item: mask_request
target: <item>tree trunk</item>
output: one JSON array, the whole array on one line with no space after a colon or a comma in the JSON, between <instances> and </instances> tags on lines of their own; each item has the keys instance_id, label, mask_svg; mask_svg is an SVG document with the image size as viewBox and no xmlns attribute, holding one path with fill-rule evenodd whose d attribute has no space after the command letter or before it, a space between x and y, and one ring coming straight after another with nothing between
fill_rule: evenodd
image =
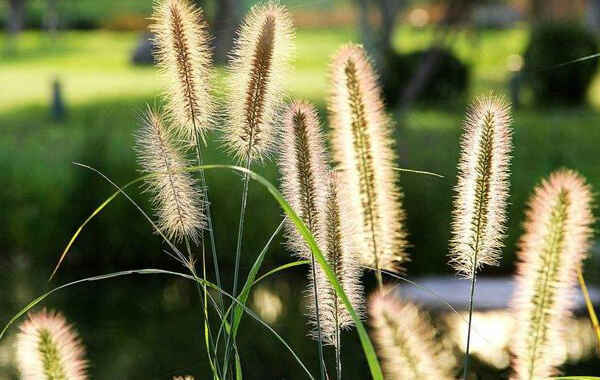
<instances>
[{"instance_id":1,"label":"tree trunk","mask_svg":"<svg viewBox=\"0 0 600 380\"><path fill-rule=\"evenodd\" d=\"M215 3L217 7L214 21L213 34L214 32L215 61L218 63L223 63L227 60L227 55L232 48L235 32L240 22L241 16L241 0L220 0Z\"/></svg>"},{"instance_id":2,"label":"tree trunk","mask_svg":"<svg viewBox=\"0 0 600 380\"><path fill-rule=\"evenodd\" d=\"M386 69L384 64L385 56L391 48L394 28L397 15L400 10L405 4L405 0L357 0L359 15L359 32L363 43L365 47L374 61L382 77L387 76ZM370 14L372 9L377 11L377 15L379 19L380 25L372 25L370 18Z\"/></svg>"},{"instance_id":3,"label":"tree trunk","mask_svg":"<svg viewBox=\"0 0 600 380\"><path fill-rule=\"evenodd\" d=\"M9 33L15 35L19 33L23 29L25 8L25 0L9 0L9 10L7 26Z\"/></svg>"}]
</instances>

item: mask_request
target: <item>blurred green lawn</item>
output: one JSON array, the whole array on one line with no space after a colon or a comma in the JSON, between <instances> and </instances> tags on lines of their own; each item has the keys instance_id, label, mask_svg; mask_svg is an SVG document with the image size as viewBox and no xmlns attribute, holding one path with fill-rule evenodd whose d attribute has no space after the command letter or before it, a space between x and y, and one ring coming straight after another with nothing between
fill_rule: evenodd
<instances>
[{"instance_id":1,"label":"blurred green lawn","mask_svg":"<svg viewBox=\"0 0 600 380\"><path fill-rule=\"evenodd\" d=\"M16 46L18 54L0 60L0 126L5 136L0 143L3 156L2 164L21 186L31 186L33 194L48 185L65 185L73 170L70 166L90 134L106 135L108 154L102 166L107 169L128 168L131 176L135 176L131 135L144 102L156 103L162 84L161 78L153 67L137 67L130 64L130 56L139 36L135 33L98 31L94 32L67 32L59 34L55 44L46 36L36 32L23 33ZM403 177L413 253L420 256L409 265L419 274L446 268L445 261L450 206L464 105L417 107L397 122L397 137L401 167L433 171L447 176L443 181L406 173ZM538 109L526 107L515 112L512 217L506 264L500 271L509 272L524 206L534 184L553 169L566 166L580 170L596 188L600 188L600 169L596 163L596 141L600 141L599 115L592 107L569 109ZM520 28L505 30L486 30L476 34L464 31L457 34L453 45L456 53L472 67L471 96L493 90L504 93L510 73L508 68L509 56L522 52L527 42L527 30ZM292 96L312 100L320 108L322 121L326 120L325 103L329 57L343 43L356 40L356 34L351 28L298 30L294 73L289 78L288 88ZM56 75L61 79L70 116L64 124L50 122L47 106L50 95L50 83ZM399 51L406 52L425 47L432 37L430 30L399 27L393 42ZM222 97L227 79L223 69L219 67L214 91ZM207 162L229 162L228 158L213 144ZM591 103L600 98L600 86L595 85L590 94ZM269 166L268 173L276 180L274 167ZM48 196L60 199L60 192ZM22 225L16 215L13 224Z\"/></svg>"}]
</instances>

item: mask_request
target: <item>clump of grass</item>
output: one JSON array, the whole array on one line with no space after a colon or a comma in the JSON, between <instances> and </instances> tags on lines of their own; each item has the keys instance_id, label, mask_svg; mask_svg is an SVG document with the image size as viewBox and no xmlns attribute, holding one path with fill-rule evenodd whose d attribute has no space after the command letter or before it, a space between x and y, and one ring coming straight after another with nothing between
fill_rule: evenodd
<instances>
[{"instance_id":1,"label":"clump of grass","mask_svg":"<svg viewBox=\"0 0 600 380\"><path fill-rule=\"evenodd\" d=\"M511 350L515 356L513 378L530 380L550 377L556 373L556 366L560 364L560 351L555 346L558 342L562 342L563 326L574 300L574 292L577 282L577 271L590 244L591 228L593 221L591 210L591 192L583 177L571 170L560 170L553 173L536 188L527 212L525 226L525 233L522 238L518 255L517 286L512 304L517 320L517 326Z\"/></svg>"},{"instance_id":2,"label":"clump of grass","mask_svg":"<svg viewBox=\"0 0 600 380\"><path fill-rule=\"evenodd\" d=\"M385 114L376 75L361 45L348 44L337 51L331 63L331 87L328 105L331 117L333 158L340 174L340 181L348 197L349 208L353 214L351 218L360 222L359 228L354 235L353 239L361 254L360 261L363 265L376 268L378 280L382 284L380 269L398 270L400 264L408 259L406 252L406 234L403 227L404 213L401 203L402 194L398 184L398 175L394 168L396 156L394 152L389 118Z\"/></svg>"},{"instance_id":3,"label":"clump of grass","mask_svg":"<svg viewBox=\"0 0 600 380\"><path fill-rule=\"evenodd\" d=\"M197 181L185 170L190 164L183 153L173 144L171 136L160 113L148 108L142 120L142 125L136 136L136 148L139 162L144 172L151 175L146 179L147 190L153 193L154 197L153 205L158 216L158 227L168 238L177 241L181 241L187 238L197 242L202 229L205 225L201 193L197 187Z\"/></svg>"},{"instance_id":4,"label":"clump of grass","mask_svg":"<svg viewBox=\"0 0 600 380\"><path fill-rule=\"evenodd\" d=\"M20 327L20 332L17 338L16 347L18 367L23 380L84 380L88 378L87 371L88 364L85 358L85 350L79 337L72 327L61 314L50 311L43 310L39 312L30 314L28 318Z\"/></svg>"},{"instance_id":5,"label":"clump of grass","mask_svg":"<svg viewBox=\"0 0 600 380\"><path fill-rule=\"evenodd\" d=\"M192 145L197 145L211 126L211 116L214 109L210 95L210 85L212 61L210 50L207 26L202 11L187 0L167 0L155 2L151 28L155 35L157 50L158 65L168 85L165 94L169 114L175 121L172 125L179 135Z\"/></svg>"},{"instance_id":6,"label":"clump of grass","mask_svg":"<svg viewBox=\"0 0 600 380\"><path fill-rule=\"evenodd\" d=\"M397 296L391 293L392 288L384 288L371 295L369 303L369 313L373 330L373 334L382 362L385 378L389 380L396 380L410 379L414 380L447 379L453 379L452 370L443 359L436 340L436 331L430 322L426 314L421 311L412 303L400 300Z\"/></svg>"},{"instance_id":7,"label":"clump of grass","mask_svg":"<svg viewBox=\"0 0 600 380\"><path fill-rule=\"evenodd\" d=\"M229 98L227 103L228 117L224 131L225 146L248 170L253 162L262 160L272 152L277 132L276 127L280 120L277 116L284 96L284 81L289 69L289 63L293 49L294 31L290 16L285 8L274 2L255 5L243 21L236 39L228 68L229 76ZM241 254L249 180L249 176L246 172L244 176L235 257L233 287L232 296L237 297L239 263ZM229 336L224 361L228 362Z\"/></svg>"}]
</instances>

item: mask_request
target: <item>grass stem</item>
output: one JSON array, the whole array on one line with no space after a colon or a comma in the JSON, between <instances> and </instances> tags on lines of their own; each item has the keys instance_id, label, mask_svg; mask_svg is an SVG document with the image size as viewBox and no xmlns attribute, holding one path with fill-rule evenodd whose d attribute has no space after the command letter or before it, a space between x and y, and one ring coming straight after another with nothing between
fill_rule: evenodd
<instances>
[{"instance_id":1,"label":"grass stem","mask_svg":"<svg viewBox=\"0 0 600 380\"><path fill-rule=\"evenodd\" d=\"M581 268L577 269L578 280L583 294L593 327L598 339L599 355L600 353L600 325L592 303L589 294L582 272Z\"/></svg>"},{"instance_id":2,"label":"grass stem","mask_svg":"<svg viewBox=\"0 0 600 380\"><path fill-rule=\"evenodd\" d=\"M246 172L243 177L243 188L241 200L240 214L238 226L238 233L235 254L234 275L232 297L237 297L238 280L241 251L244 230L245 216L247 205L247 199L249 183L249 174ZM226 341L224 361L223 366L224 380L226 377L229 357L231 338L231 332ZM250 153L248 153L246 163L245 169L248 170L250 165ZM233 324L234 317L232 312L231 317L231 324ZM251 147L251 141L248 146Z\"/></svg>"},{"instance_id":3,"label":"grass stem","mask_svg":"<svg viewBox=\"0 0 600 380\"><path fill-rule=\"evenodd\" d=\"M337 380L341 380L342 376L341 355L341 338L340 333L338 305L337 295L335 295L335 335L335 344L336 366L336 372Z\"/></svg>"},{"instance_id":4,"label":"grass stem","mask_svg":"<svg viewBox=\"0 0 600 380\"><path fill-rule=\"evenodd\" d=\"M315 304L316 324L317 333L318 341L318 348L319 364L321 379L324 380L326 379L325 372L325 368L323 348L323 343L321 327L320 320L320 315L318 297L318 290L316 276L316 270L317 270L315 258L313 253L311 253L311 262L313 273L312 279L313 283L313 288Z\"/></svg>"},{"instance_id":5,"label":"grass stem","mask_svg":"<svg viewBox=\"0 0 600 380\"><path fill-rule=\"evenodd\" d=\"M476 279L476 265L473 265L473 271L472 275L470 293L469 306L468 329L466 347L465 352L464 365L463 380L467 380L468 372L469 371L470 357L469 353L470 351L470 342L472 323L472 318L474 299L474 295Z\"/></svg>"}]
</instances>

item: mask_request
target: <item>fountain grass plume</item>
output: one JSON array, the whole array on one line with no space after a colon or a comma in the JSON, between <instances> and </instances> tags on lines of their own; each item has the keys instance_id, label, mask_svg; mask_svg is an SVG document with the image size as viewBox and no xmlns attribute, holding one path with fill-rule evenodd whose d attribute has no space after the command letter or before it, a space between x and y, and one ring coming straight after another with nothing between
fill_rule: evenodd
<instances>
[{"instance_id":1,"label":"fountain grass plume","mask_svg":"<svg viewBox=\"0 0 600 380\"><path fill-rule=\"evenodd\" d=\"M248 163L265 158L273 151L278 119L277 114L282 103L290 59L293 52L293 43L294 35L292 21L286 8L274 2L254 6L243 21L238 33L228 70L229 74L228 84L230 92L227 104L229 119L226 124L224 133L225 145L240 162Z\"/></svg>"},{"instance_id":2,"label":"fountain grass plume","mask_svg":"<svg viewBox=\"0 0 600 380\"><path fill-rule=\"evenodd\" d=\"M142 171L147 174L152 174L145 182L148 191L154 194L153 205L158 217L158 227L168 238L178 241L188 238L197 243L201 232L205 225L204 206L202 202L202 191L198 189L197 182L185 169L191 166L183 153L172 143L173 139L160 113L148 108L142 120L141 128L136 134L136 144L135 148Z\"/></svg>"},{"instance_id":3,"label":"fountain grass plume","mask_svg":"<svg viewBox=\"0 0 600 380\"><path fill-rule=\"evenodd\" d=\"M61 314L45 310L30 314L27 320L21 325L16 344L17 363L22 380L84 380L88 378L86 371L88 364L85 358L85 350L79 337L72 327Z\"/></svg>"},{"instance_id":4,"label":"fountain grass plume","mask_svg":"<svg viewBox=\"0 0 600 380\"><path fill-rule=\"evenodd\" d=\"M517 286L511 305L516 316L517 326L513 340L512 351L515 357L513 379L528 380L546 378L557 374L556 366L561 362L560 350L554 346L563 341L562 336L565 332L563 326L572 306L577 282L577 271L580 266L590 245L593 219L591 209L592 195L589 187L582 176L573 171L564 169L552 173L549 178L536 187L527 212L524 226L525 232L521 239L518 255Z\"/></svg>"},{"instance_id":5,"label":"fountain grass plume","mask_svg":"<svg viewBox=\"0 0 600 380\"><path fill-rule=\"evenodd\" d=\"M452 370L441 354L438 344L435 340L436 332L427 315L419 310L417 306L409 302L400 300L391 292L391 288L384 287L369 297L369 313L373 330L373 335L381 359L385 378L389 380L400 380L409 379L413 380L448 379L453 379Z\"/></svg>"},{"instance_id":6,"label":"fountain grass plume","mask_svg":"<svg viewBox=\"0 0 600 380\"><path fill-rule=\"evenodd\" d=\"M327 164L325 158L325 149L316 112L312 106L303 102L293 102L288 108L285 114L281 136L281 149L279 163L282 176L281 185L283 195L304 222L315 238L321 246L324 233L324 217L327 189ZM299 257L310 260L309 283L307 290L308 301L307 306L309 323L312 327L311 334L318 342L320 366L322 372L324 371L323 356L323 328L321 324L322 316L320 305L322 295L329 286L326 276L320 266L316 262L314 256L293 223L289 222L286 226L289 246Z\"/></svg>"},{"instance_id":7,"label":"fountain grass plume","mask_svg":"<svg viewBox=\"0 0 600 380\"><path fill-rule=\"evenodd\" d=\"M347 216L347 210L342 203L342 197L339 196L341 189L336 173L332 171L329 174L329 181L324 214L325 225L320 241L329 264L338 278L354 309L359 315L363 315L364 303L364 292L360 279L362 272L359 261L359 255L352 243L351 235L356 229L353 222ZM321 324L325 343L333 345L339 348L339 331L351 327L354 322L322 272L318 273L324 276L317 281L325 285L318 295L321 308Z\"/></svg>"},{"instance_id":8,"label":"fountain grass plume","mask_svg":"<svg viewBox=\"0 0 600 380\"><path fill-rule=\"evenodd\" d=\"M406 251L406 235L403 225L405 216L401 203L402 194L398 185L398 173L394 170L395 156L390 120L385 114L376 75L361 45L348 44L339 49L332 59L331 68L331 92L328 102L332 128L332 145L333 157L340 175L340 181L349 200L349 208L353 212L352 219L360 221L360 228L354 236L354 241L361 253L361 264L376 268L380 280L380 269L399 270L401 263L408 259Z\"/></svg>"},{"instance_id":9,"label":"fountain grass plume","mask_svg":"<svg viewBox=\"0 0 600 380\"><path fill-rule=\"evenodd\" d=\"M306 224L313 234L316 240L321 242L324 231L324 214L327 197L327 175L328 171L324 143L317 114L313 106L305 102L295 101L289 105L284 115L281 137L280 154L278 162L281 174L281 189L286 199ZM290 249L301 259L310 259L311 253L304 240L298 233L294 224L290 221L286 225L287 238Z\"/></svg>"},{"instance_id":10,"label":"fountain grass plume","mask_svg":"<svg viewBox=\"0 0 600 380\"><path fill-rule=\"evenodd\" d=\"M472 279L478 269L485 265L498 265L506 226L506 203L509 191L509 174L511 143L510 107L502 98L491 95L476 99L468 109L461 144L461 154L458 166L458 182L455 188L456 194L454 202L450 264L463 277Z\"/></svg>"},{"instance_id":11,"label":"fountain grass plume","mask_svg":"<svg viewBox=\"0 0 600 380\"><path fill-rule=\"evenodd\" d=\"M198 145L198 139L204 140L205 133L212 127L211 119L214 108L210 94L210 84L212 69L212 61L210 49L210 40L205 19L201 10L188 0L160 0L155 2L152 20L151 30L155 35L154 39L157 47L156 54L159 68L168 86L165 92L168 114L175 120L171 125L180 137L191 145Z\"/></svg>"}]
</instances>

